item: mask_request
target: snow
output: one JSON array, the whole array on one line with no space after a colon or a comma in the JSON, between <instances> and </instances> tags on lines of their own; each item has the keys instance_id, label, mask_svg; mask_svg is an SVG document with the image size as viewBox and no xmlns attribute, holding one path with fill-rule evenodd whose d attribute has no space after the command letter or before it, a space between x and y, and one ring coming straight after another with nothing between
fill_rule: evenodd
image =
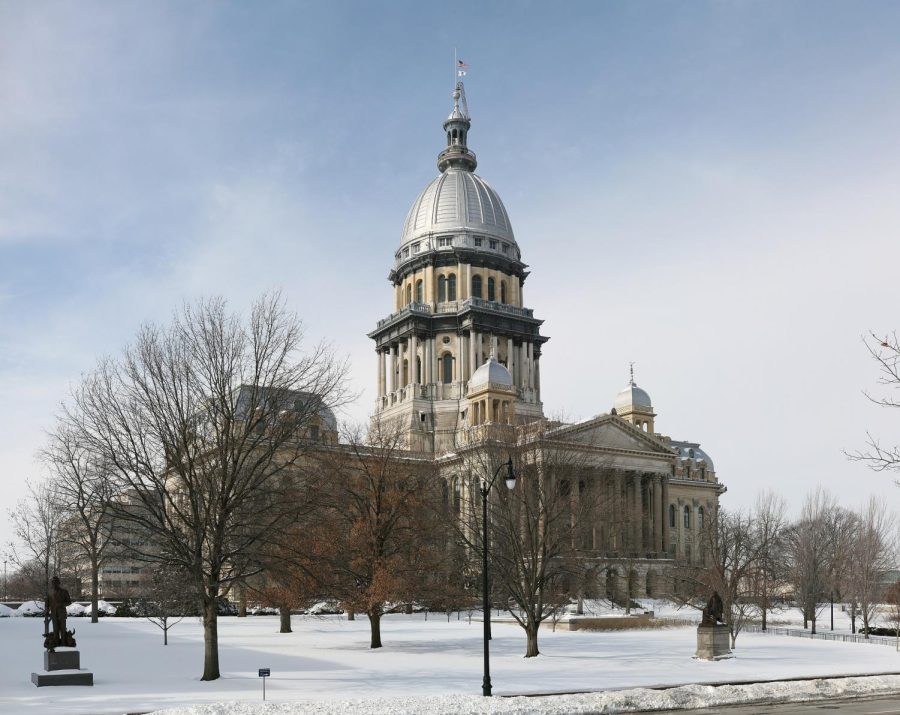
<instances>
[{"instance_id":1,"label":"snow","mask_svg":"<svg viewBox=\"0 0 900 715\"><path fill-rule=\"evenodd\" d=\"M179 715L259 713L262 686L256 670L270 667L266 696L274 705L266 713L291 713L287 703L303 701L302 712L481 712L482 623L438 614L397 614L384 617L382 628L383 649L368 648L368 621L363 615L351 622L344 616L293 616L293 634L279 634L278 616L224 617L219 620L221 679L202 683L202 629L198 618L186 619L169 631L169 646L163 646L161 631L144 619L104 618L98 623L81 622L76 633L83 668L94 672L95 687L34 688L29 674L42 668L41 623L29 618L0 619L0 715L36 713L105 715L179 708ZM713 689L695 684L668 691L642 690L651 686L900 672L900 655L891 647L750 634L741 634L734 659L715 662L693 660L697 634L693 627L595 632L540 629L541 657L524 659L525 635L518 626L496 623L491 648L491 667L495 696L643 688L637 691L534 699L493 698L489 705L497 712L534 712L539 702L541 712L598 712L601 706L622 710L624 701L645 709L658 701L691 703L726 697L756 698L744 685ZM770 697L829 691L838 688L900 691L899 677L885 678L778 686L760 685Z\"/></svg>"},{"instance_id":2,"label":"snow","mask_svg":"<svg viewBox=\"0 0 900 715\"><path fill-rule=\"evenodd\" d=\"M31 600L33 601L27 601L23 603L15 610L14 615L17 616L33 616L42 614L44 609L43 602Z\"/></svg>"},{"instance_id":3,"label":"snow","mask_svg":"<svg viewBox=\"0 0 900 715\"><path fill-rule=\"evenodd\" d=\"M73 603L66 608L67 616L84 616L89 610L82 605L78 603Z\"/></svg>"},{"instance_id":4,"label":"snow","mask_svg":"<svg viewBox=\"0 0 900 715\"><path fill-rule=\"evenodd\" d=\"M12 617L15 613L14 609L12 609L4 604L0 603L0 618Z\"/></svg>"}]
</instances>

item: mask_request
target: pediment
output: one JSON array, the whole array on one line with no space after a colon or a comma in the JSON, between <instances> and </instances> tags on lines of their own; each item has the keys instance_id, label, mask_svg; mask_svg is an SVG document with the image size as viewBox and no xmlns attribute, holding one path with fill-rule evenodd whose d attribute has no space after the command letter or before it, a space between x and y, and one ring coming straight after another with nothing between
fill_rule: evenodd
<instances>
[{"instance_id":1,"label":"pediment","mask_svg":"<svg viewBox=\"0 0 900 715\"><path fill-rule=\"evenodd\" d=\"M661 455L672 456L672 451L652 435L645 433L619 417L612 415L603 415L594 419L568 426L559 431L555 436L566 442L604 449L622 450L657 453Z\"/></svg>"}]
</instances>

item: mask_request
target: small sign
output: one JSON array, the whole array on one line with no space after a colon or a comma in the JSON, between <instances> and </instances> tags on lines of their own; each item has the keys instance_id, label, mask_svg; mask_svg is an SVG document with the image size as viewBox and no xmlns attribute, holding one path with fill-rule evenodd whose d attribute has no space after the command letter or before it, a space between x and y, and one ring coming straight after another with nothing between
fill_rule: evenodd
<instances>
[{"instance_id":1,"label":"small sign","mask_svg":"<svg viewBox=\"0 0 900 715\"><path fill-rule=\"evenodd\" d=\"M262 668L258 670L259 676L264 678L270 676L270 669L268 668Z\"/></svg>"}]
</instances>

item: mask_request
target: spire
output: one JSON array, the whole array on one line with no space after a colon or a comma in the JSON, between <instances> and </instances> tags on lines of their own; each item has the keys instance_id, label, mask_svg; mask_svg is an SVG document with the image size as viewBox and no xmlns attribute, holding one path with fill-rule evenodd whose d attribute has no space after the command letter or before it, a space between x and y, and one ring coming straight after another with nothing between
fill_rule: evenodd
<instances>
[{"instance_id":1,"label":"spire","mask_svg":"<svg viewBox=\"0 0 900 715\"><path fill-rule=\"evenodd\" d=\"M474 171L477 165L475 154L467 148L467 134L471 124L463 82L458 80L452 94L453 102L453 109L443 124L448 146L438 155L438 168L442 173L449 168L457 168L467 171Z\"/></svg>"}]
</instances>

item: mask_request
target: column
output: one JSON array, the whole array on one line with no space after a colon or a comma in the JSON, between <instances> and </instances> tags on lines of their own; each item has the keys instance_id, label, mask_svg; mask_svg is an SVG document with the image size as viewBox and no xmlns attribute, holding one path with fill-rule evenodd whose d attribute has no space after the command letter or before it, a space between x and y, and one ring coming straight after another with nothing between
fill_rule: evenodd
<instances>
[{"instance_id":1,"label":"column","mask_svg":"<svg viewBox=\"0 0 900 715\"><path fill-rule=\"evenodd\" d=\"M634 527L633 532L634 539L633 543L634 547L633 550L638 552L642 550L643 523L642 508L641 478L640 474L633 473L632 480L633 496L634 500L632 505L633 509L633 514L632 518Z\"/></svg>"},{"instance_id":2,"label":"column","mask_svg":"<svg viewBox=\"0 0 900 715\"><path fill-rule=\"evenodd\" d=\"M409 382L412 384L419 382L417 371L418 347L418 342L416 334L413 332L410 338L409 376Z\"/></svg>"},{"instance_id":3,"label":"column","mask_svg":"<svg viewBox=\"0 0 900 715\"><path fill-rule=\"evenodd\" d=\"M539 356L536 356L534 360L534 385L536 394L536 398L539 402L540 398L540 363Z\"/></svg>"},{"instance_id":4,"label":"column","mask_svg":"<svg viewBox=\"0 0 900 715\"><path fill-rule=\"evenodd\" d=\"M535 384L534 381L534 371L533 344L528 342L527 356L528 384L529 387L533 388Z\"/></svg>"},{"instance_id":5,"label":"column","mask_svg":"<svg viewBox=\"0 0 900 715\"><path fill-rule=\"evenodd\" d=\"M524 390L527 386L527 375L526 366L527 362L526 357L526 343L523 341L519 347L518 356L519 386Z\"/></svg>"},{"instance_id":6,"label":"column","mask_svg":"<svg viewBox=\"0 0 900 715\"><path fill-rule=\"evenodd\" d=\"M491 352L494 356L497 360L499 350L498 349L498 337L492 333L491 338Z\"/></svg>"},{"instance_id":7,"label":"column","mask_svg":"<svg viewBox=\"0 0 900 715\"><path fill-rule=\"evenodd\" d=\"M390 346L391 361L390 366L390 384L391 392L397 391L398 385L398 362L399 344L394 344Z\"/></svg>"},{"instance_id":8,"label":"column","mask_svg":"<svg viewBox=\"0 0 900 715\"><path fill-rule=\"evenodd\" d=\"M663 551L667 553L669 541L669 505L668 482L668 478L662 478L662 497L660 506L662 511L662 535Z\"/></svg>"},{"instance_id":9,"label":"column","mask_svg":"<svg viewBox=\"0 0 900 715\"><path fill-rule=\"evenodd\" d=\"M660 501L661 492L659 475L653 475L652 480L651 511L652 539L651 551L660 552L661 534L661 516Z\"/></svg>"},{"instance_id":10,"label":"column","mask_svg":"<svg viewBox=\"0 0 900 715\"><path fill-rule=\"evenodd\" d=\"M469 355L469 342L468 335L464 333L460 333L457 338L458 344L457 356L459 367L459 381L466 382L470 378L470 374L468 365Z\"/></svg>"},{"instance_id":11,"label":"column","mask_svg":"<svg viewBox=\"0 0 900 715\"><path fill-rule=\"evenodd\" d=\"M470 331L469 338L469 363L468 367L469 371L469 378L472 375L477 367L477 364L475 352L478 341L477 333Z\"/></svg>"},{"instance_id":12,"label":"column","mask_svg":"<svg viewBox=\"0 0 900 715\"><path fill-rule=\"evenodd\" d=\"M513 369L512 365L513 359L513 341L511 337L507 339L506 351L507 367L511 375Z\"/></svg>"},{"instance_id":13,"label":"column","mask_svg":"<svg viewBox=\"0 0 900 715\"><path fill-rule=\"evenodd\" d=\"M377 386L379 398L384 396L385 392L385 358L384 351L379 348L378 353L378 379Z\"/></svg>"},{"instance_id":14,"label":"column","mask_svg":"<svg viewBox=\"0 0 900 715\"><path fill-rule=\"evenodd\" d=\"M430 337L429 343L431 350L430 358L431 364L431 381L434 383L440 383L440 366L438 361L439 355L439 348L437 342L437 336Z\"/></svg>"},{"instance_id":15,"label":"column","mask_svg":"<svg viewBox=\"0 0 900 715\"><path fill-rule=\"evenodd\" d=\"M474 369L477 369L481 365L483 357L483 333L476 333L476 343L475 358Z\"/></svg>"}]
</instances>

